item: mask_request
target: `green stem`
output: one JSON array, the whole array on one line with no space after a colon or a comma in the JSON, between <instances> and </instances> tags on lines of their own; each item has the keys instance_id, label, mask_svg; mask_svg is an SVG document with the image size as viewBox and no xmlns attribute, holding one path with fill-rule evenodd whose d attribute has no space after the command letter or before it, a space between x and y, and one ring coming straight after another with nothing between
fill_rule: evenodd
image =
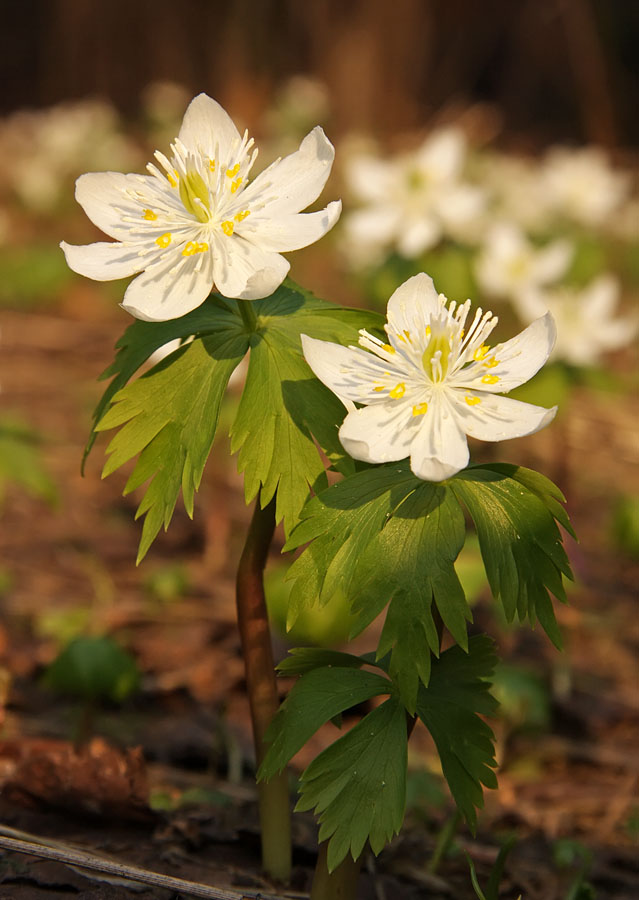
<instances>
[{"instance_id":1,"label":"green stem","mask_svg":"<svg viewBox=\"0 0 639 900\"><path fill-rule=\"evenodd\" d=\"M354 861L349 853L343 861L333 872L329 873L327 865L327 842L323 842L320 846L311 892L310 900L355 900L357 891L357 883L364 856L364 852Z\"/></svg>"},{"instance_id":2,"label":"green stem","mask_svg":"<svg viewBox=\"0 0 639 900\"><path fill-rule=\"evenodd\" d=\"M435 874L444 858L449 850L453 841L461 820L461 815L456 811L444 824L439 834L435 848L427 866L427 871L431 874Z\"/></svg>"},{"instance_id":3,"label":"green stem","mask_svg":"<svg viewBox=\"0 0 639 900\"><path fill-rule=\"evenodd\" d=\"M257 319L254 308L252 305L252 301L248 300L238 299L237 302L239 311L244 324L249 333L253 333L256 329L257 323Z\"/></svg>"},{"instance_id":4,"label":"green stem","mask_svg":"<svg viewBox=\"0 0 639 900\"><path fill-rule=\"evenodd\" d=\"M237 614L242 646L252 723L257 766L262 762L265 752L264 738L267 729L279 706L269 625L264 594L263 573L275 526L275 498L262 510L258 497L238 567L236 587ZM262 841L262 862L265 870L271 878L283 882L289 881L291 869L291 831L288 780L285 772L257 785Z\"/></svg>"}]
</instances>

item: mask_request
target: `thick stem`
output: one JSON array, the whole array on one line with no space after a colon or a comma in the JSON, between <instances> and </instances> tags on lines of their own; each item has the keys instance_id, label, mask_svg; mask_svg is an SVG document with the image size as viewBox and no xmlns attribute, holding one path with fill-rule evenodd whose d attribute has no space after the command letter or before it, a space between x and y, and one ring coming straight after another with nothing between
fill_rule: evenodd
<instances>
[{"instance_id":1,"label":"thick stem","mask_svg":"<svg viewBox=\"0 0 639 900\"><path fill-rule=\"evenodd\" d=\"M363 852L355 862L349 853L344 860L332 873L328 873L327 860L327 842L323 842L320 846L311 892L310 900L356 900L357 886L360 871L364 857Z\"/></svg>"},{"instance_id":2,"label":"thick stem","mask_svg":"<svg viewBox=\"0 0 639 900\"><path fill-rule=\"evenodd\" d=\"M240 314L248 332L251 333L255 331L257 323L257 319L254 308L252 305L252 301L248 300L238 299L237 302Z\"/></svg>"},{"instance_id":3,"label":"thick stem","mask_svg":"<svg viewBox=\"0 0 639 900\"><path fill-rule=\"evenodd\" d=\"M266 731L279 706L269 625L264 594L263 573L275 526L275 499L261 510L258 497L238 568L236 587L237 614L243 653L257 764L262 762L265 752L264 739ZM262 841L262 864L271 878L284 882L289 881L291 869L291 833L288 780L285 772L258 785L258 794Z\"/></svg>"}]
</instances>

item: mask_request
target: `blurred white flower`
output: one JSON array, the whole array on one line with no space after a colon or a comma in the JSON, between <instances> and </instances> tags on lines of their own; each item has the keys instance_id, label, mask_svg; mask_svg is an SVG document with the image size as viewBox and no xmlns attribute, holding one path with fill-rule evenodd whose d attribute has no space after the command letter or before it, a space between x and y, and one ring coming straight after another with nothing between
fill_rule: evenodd
<instances>
[{"instance_id":1,"label":"blurred white flower","mask_svg":"<svg viewBox=\"0 0 639 900\"><path fill-rule=\"evenodd\" d=\"M488 231L484 245L476 261L476 273L479 285L488 295L504 298L513 298L523 291L544 286L560 279L565 273L569 266L575 250L569 241L558 240L542 248L538 248L528 240L522 231L515 224L503 222L496 224Z\"/></svg>"},{"instance_id":2,"label":"blurred white flower","mask_svg":"<svg viewBox=\"0 0 639 900\"><path fill-rule=\"evenodd\" d=\"M341 211L341 201L335 201L319 212L300 214L320 194L330 173L335 151L319 126L304 139L298 151L274 163L250 183L248 177L257 154L246 132L242 138L224 108L202 93L189 104L170 159L158 151L155 155L160 167L148 164L149 175L122 175L112 172L81 175L76 184L76 198L92 221L116 241L77 246L61 243L69 266L78 273L97 280L111 280L142 273L128 285L122 305L136 317L153 322L179 317L200 305L215 285L226 297L252 299L269 296L283 281L291 265L279 252L302 248L319 239L334 225Z\"/></svg>"},{"instance_id":3,"label":"blurred white flower","mask_svg":"<svg viewBox=\"0 0 639 900\"><path fill-rule=\"evenodd\" d=\"M586 147L577 150L554 148L549 151L543 164L541 189L546 191L549 203L556 213L583 226L594 227L603 225L608 217L616 210L629 193L630 181L628 174L613 170L604 152L598 147Z\"/></svg>"},{"instance_id":4,"label":"blurred white flower","mask_svg":"<svg viewBox=\"0 0 639 900\"><path fill-rule=\"evenodd\" d=\"M435 132L415 152L383 160L370 155L351 158L346 165L345 180L355 198L366 205L352 213L345 221L346 246L361 257L395 249L406 258L413 258L438 243L444 233L455 234L477 219L483 211L486 197L481 189L462 180L462 172L466 156L466 140L461 130L452 127Z\"/></svg>"},{"instance_id":5,"label":"blurred white flower","mask_svg":"<svg viewBox=\"0 0 639 900\"><path fill-rule=\"evenodd\" d=\"M491 207L487 212L485 225L489 226L491 221L509 221L527 232L538 232L546 229L549 224L552 212L547 192L541 182L541 167L537 160L508 154L488 153L479 158L479 179L491 197Z\"/></svg>"},{"instance_id":6,"label":"blurred white flower","mask_svg":"<svg viewBox=\"0 0 639 900\"><path fill-rule=\"evenodd\" d=\"M500 396L530 379L546 361L554 343L555 331L552 315L545 314L516 337L491 348L486 342L498 319L478 308L467 326L470 300L459 306L436 293L431 277L421 274L409 279L394 292L388 303L387 345L362 329L359 342L364 349L343 346L302 335L303 353L314 374L342 400L349 411L339 431L340 442L352 457L371 463L398 461L410 456L411 471L418 477L428 481L442 481L468 465L469 455L466 434L485 441L500 441L533 433L551 422L557 408L547 409Z\"/></svg>"},{"instance_id":7,"label":"blurred white flower","mask_svg":"<svg viewBox=\"0 0 639 900\"><path fill-rule=\"evenodd\" d=\"M563 287L542 291L530 290L520 295L516 301L516 307L523 321L530 321L550 310L555 319L557 327L557 339L552 356L552 360L563 360L575 366L591 366L599 361L601 355L608 351L616 350L632 342L639 330L639 315L615 317L620 293L619 282L612 276L607 274L599 277L582 289Z\"/></svg>"},{"instance_id":8,"label":"blurred white flower","mask_svg":"<svg viewBox=\"0 0 639 900\"><path fill-rule=\"evenodd\" d=\"M83 169L108 165L113 169L128 168L138 162L137 150L118 130L118 120L114 109L106 103L90 100L72 104L63 104L39 111L23 111L10 116L0 130L0 152L4 158L12 161L6 172L10 187L27 207L37 212L50 212L60 200L69 180L76 177Z\"/></svg>"}]
</instances>

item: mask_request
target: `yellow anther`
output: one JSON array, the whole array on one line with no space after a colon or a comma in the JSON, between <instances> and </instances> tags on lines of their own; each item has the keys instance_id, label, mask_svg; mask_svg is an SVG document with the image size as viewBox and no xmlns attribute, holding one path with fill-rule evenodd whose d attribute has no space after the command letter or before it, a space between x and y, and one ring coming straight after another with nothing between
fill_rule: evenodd
<instances>
[{"instance_id":1,"label":"yellow anther","mask_svg":"<svg viewBox=\"0 0 639 900\"><path fill-rule=\"evenodd\" d=\"M384 344L382 348L383 349L388 353L392 354L396 353L396 350L389 344Z\"/></svg>"},{"instance_id":2,"label":"yellow anther","mask_svg":"<svg viewBox=\"0 0 639 900\"><path fill-rule=\"evenodd\" d=\"M171 243L172 237L171 233L165 233L156 239L155 242L159 247L164 248L168 247Z\"/></svg>"},{"instance_id":3,"label":"yellow anther","mask_svg":"<svg viewBox=\"0 0 639 900\"><path fill-rule=\"evenodd\" d=\"M499 377L495 375L486 375L481 378L482 383L489 384L494 384L498 382L499 381Z\"/></svg>"},{"instance_id":4,"label":"yellow anther","mask_svg":"<svg viewBox=\"0 0 639 900\"><path fill-rule=\"evenodd\" d=\"M174 170L174 174L167 173L167 178L170 184L173 188L177 187L179 179L179 174L177 170Z\"/></svg>"},{"instance_id":5,"label":"yellow anther","mask_svg":"<svg viewBox=\"0 0 639 900\"><path fill-rule=\"evenodd\" d=\"M473 359L478 362L484 359L490 349L489 345L484 344L475 351L473 355Z\"/></svg>"},{"instance_id":6,"label":"yellow anther","mask_svg":"<svg viewBox=\"0 0 639 900\"><path fill-rule=\"evenodd\" d=\"M209 167L210 171L214 172L216 168L216 161L213 159L209 159Z\"/></svg>"},{"instance_id":7,"label":"yellow anther","mask_svg":"<svg viewBox=\"0 0 639 900\"><path fill-rule=\"evenodd\" d=\"M425 332L426 336L430 336L432 332L431 330L431 326L429 324L427 327L426 325Z\"/></svg>"},{"instance_id":8,"label":"yellow anther","mask_svg":"<svg viewBox=\"0 0 639 900\"><path fill-rule=\"evenodd\" d=\"M425 414L427 412L428 406L427 402L423 402L412 407L412 413L413 417Z\"/></svg>"},{"instance_id":9,"label":"yellow anther","mask_svg":"<svg viewBox=\"0 0 639 900\"><path fill-rule=\"evenodd\" d=\"M484 367L491 368L492 368L496 367L499 363L499 361L493 356L487 361L483 363Z\"/></svg>"},{"instance_id":10,"label":"yellow anther","mask_svg":"<svg viewBox=\"0 0 639 900\"><path fill-rule=\"evenodd\" d=\"M144 220L154 221L158 218L157 214L150 209L145 209L143 215Z\"/></svg>"},{"instance_id":11,"label":"yellow anther","mask_svg":"<svg viewBox=\"0 0 639 900\"><path fill-rule=\"evenodd\" d=\"M375 386L373 389L374 392L381 392L385 390L385 386Z\"/></svg>"},{"instance_id":12,"label":"yellow anther","mask_svg":"<svg viewBox=\"0 0 639 900\"><path fill-rule=\"evenodd\" d=\"M185 246L182 252L182 256L188 257L194 255L197 251L197 244L190 241Z\"/></svg>"},{"instance_id":13,"label":"yellow anther","mask_svg":"<svg viewBox=\"0 0 639 900\"><path fill-rule=\"evenodd\" d=\"M235 214L234 218L237 223L238 221L238 223L242 221L250 214L250 210L246 210Z\"/></svg>"},{"instance_id":14,"label":"yellow anther","mask_svg":"<svg viewBox=\"0 0 639 900\"><path fill-rule=\"evenodd\" d=\"M231 168L227 169L226 174L229 178L234 178L238 173L240 169L240 165L241 164L237 163Z\"/></svg>"},{"instance_id":15,"label":"yellow anther","mask_svg":"<svg viewBox=\"0 0 639 900\"><path fill-rule=\"evenodd\" d=\"M396 399L400 398L404 395L405 391L405 383L398 383L391 391L390 389L389 395L391 398Z\"/></svg>"},{"instance_id":16,"label":"yellow anther","mask_svg":"<svg viewBox=\"0 0 639 900\"><path fill-rule=\"evenodd\" d=\"M242 181L243 180L241 176L231 183L231 193L235 193L239 187Z\"/></svg>"},{"instance_id":17,"label":"yellow anther","mask_svg":"<svg viewBox=\"0 0 639 900\"><path fill-rule=\"evenodd\" d=\"M196 245L196 251L197 253L201 253L205 252L209 250L209 244L206 242L198 242Z\"/></svg>"},{"instance_id":18,"label":"yellow anther","mask_svg":"<svg viewBox=\"0 0 639 900\"><path fill-rule=\"evenodd\" d=\"M479 397L467 395L466 394L465 399L466 403L470 406L478 405L481 401Z\"/></svg>"},{"instance_id":19,"label":"yellow anther","mask_svg":"<svg viewBox=\"0 0 639 900\"><path fill-rule=\"evenodd\" d=\"M234 224L231 220L227 220L221 223L221 227L223 231L227 236L231 236L234 231Z\"/></svg>"},{"instance_id":20,"label":"yellow anther","mask_svg":"<svg viewBox=\"0 0 639 900\"><path fill-rule=\"evenodd\" d=\"M402 334L398 334L397 337L401 342L406 343L406 339L404 335Z\"/></svg>"}]
</instances>

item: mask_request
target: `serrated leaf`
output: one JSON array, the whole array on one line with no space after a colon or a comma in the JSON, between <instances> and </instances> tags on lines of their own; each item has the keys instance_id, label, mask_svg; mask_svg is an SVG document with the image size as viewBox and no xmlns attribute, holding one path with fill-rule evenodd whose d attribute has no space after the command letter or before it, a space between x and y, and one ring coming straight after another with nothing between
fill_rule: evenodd
<instances>
[{"instance_id":1,"label":"serrated leaf","mask_svg":"<svg viewBox=\"0 0 639 900\"><path fill-rule=\"evenodd\" d=\"M142 559L162 526L168 527L181 489L187 513L192 516L194 493L199 486L205 464L215 435L221 402L229 377L246 352L249 338L238 329L226 330L195 340L115 395L111 406L96 427L97 431L121 427L106 450L110 456L104 468L103 478L139 453L139 458L125 488L126 494L152 478L135 516L145 516L137 562Z\"/></svg>"},{"instance_id":2,"label":"serrated leaf","mask_svg":"<svg viewBox=\"0 0 639 900\"><path fill-rule=\"evenodd\" d=\"M494 749L494 736L490 728L479 716L494 714L497 704L490 692L490 679L497 661L493 643L488 637L482 635L470 638L468 653L456 646L444 652L439 659L434 660L428 686L420 686L417 704L417 714L431 734L438 750L443 772L457 806L473 832L476 827L476 809L483 806L483 786L496 788Z\"/></svg>"},{"instance_id":3,"label":"serrated leaf","mask_svg":"<svg viewBox=\"0 0 639 900\"><path fill-rule=\"evenodd\" d=\"M328 649L312 647L293 648L287 657L276 666L277 671L283 676L298 676L317 668L330 666L352 668L358 668L365 664L369 664L369 660L358 656Z\"/></svg>"},{"instance_id":4,"label":"serrated leaf","mask_svg":"<svg viewBox=\"0 0 639 900\"><path fill-rule=\"evenodd\" d=\"M349 708L380 694L389 693L392 689L391 681L379 675L353 667L326 667L309 670L297 681L271 723L265 739L270 745L258 773L258 779L269 779L282 770L291 759L322 725Z\"/></svg>"},{"instance_id":5,"label":"serrated leaf","mask_svg":"<svg viewBox=\"0 0 639 900\"><path fill-rule=\"evenodd\" d=\"M201 306L184 316L164 322L149 322L137 320L130 325L116 344L116 357L100 376L99 380L111 379L93 414L93 427L84 452L83 467L99 432L96 427L115 395L131 378L149 358L156 351L169 342L178 339L185 339L196 334L200 336L213 332L222 333L228 330L235 331L242 326L236 309L232 308L220 297L216 295L207 299Z\"/></svg>"},{"instance_id":6,"label":"serrated leaf","mask_svg":"<svg viewBox=\"0 0 639 900\"><path fill-rule=\"evenodd\" d=\"M320 490L327 486L325 466L315 444L315 439L336 467L345 472L355 468L338 441L337 429L344 417L344 407L334 394L313 377L302 356L300 334L305 333L312 337L348 343L357 342L357 329L367 325L371 327L382 321L379 316L362 311L344 309L322 301L287 281L270 297L251 304L258 320L256 331L252 336L249 369L237 416L231 430L233 452L239 452L238 467L244 474L245 494L247 503L260 492L260 502L263 508L277 492L276 521L284 520L285 532L290 532L311 489Z\"/></svg>"},{"instance_id":7,"label":"serrated leaf","mask_svg":"<svg viewBox=\"0 0 639 900\"><path fill-rule=\"evenodd\" d=\"M432 612L433 601L449 631L462 646L466 646L466 622L472 618L453 565L464 541L464 518L458 503L447 484L433 484L416 479L405 464L376 467L349 477L310 501L285 550L312 541L288 571L294 583L291 593L290 620L307 604L324 602L338 589L343 590L359 620L357 630L361 630L390 603L377 657L390 653L390 672L410 713L414 711L419 680L428 683L431 652L439 653L439 639Z\"/></svg>"},{"instance_id":8,"label":"serrated leaf","mask_svg":"<svg viewBox=\"0 0 639 900\"><path fill-rule=\"evenodd\" d=\"M559 518L557 492L552 484L535 473L508 466L472 466L450 481L452 491L468 509L477 530L482 556L493 596L501 601L508 621L529 619L533 625L537 619L555 645L561 648L561 637L554 615L550 593L562 602L566 601L562 576L573 578L555 519Z\"/></svg>"},{"instance_id":9,"label":"serrated leaf","mask_svg":"<svg viewBox=\"0 0 639 900\"><path fill-rule=\"evenodd\" d=\"M366 716L345 735L317 756L300 777L300 799L295 810L314 809L320 823L319 841L328 840L327 863L329 872L336 868L349 852L357 860L368 840L374 853L378 854L399 830L403 820L406 796L407 738L406 712L398 698L391 697Z\"/></svg>"}]
</instances>

